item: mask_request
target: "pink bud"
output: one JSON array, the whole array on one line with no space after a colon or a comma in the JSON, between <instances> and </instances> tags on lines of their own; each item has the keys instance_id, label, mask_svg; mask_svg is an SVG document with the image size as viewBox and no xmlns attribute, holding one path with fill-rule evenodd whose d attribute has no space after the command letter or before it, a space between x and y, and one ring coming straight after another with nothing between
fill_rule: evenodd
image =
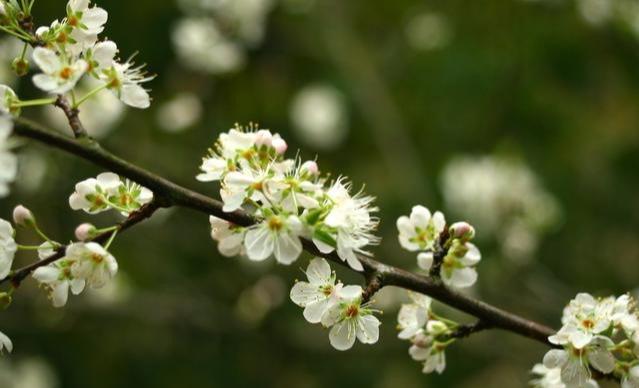
<instances>
[{"instance_id":1,"label":"pink bud","mask_svg":"<svg viewBox=\"0 0 639 388\"><path fill-rule=\"evenodd\" d=\"M310 174L314 175L318 175L319 173L319 169L318 164L314 161L305 161L301 166L301 170L305 170L309 172Z\"/></svg>"},{"instance_id":2,"label":"pink bud","mask_svg":"<svg viewBox=\"0 0 639 388\"><path fill-rule=\"evenodd\" d=\"M287 143L280 137L278 136L273 138L272 142L272 146L276 151L278 154L282 154L287 151L288 146Z\"/></svg>"},{"instance_id":3,"label":"pink bud","mask_svg":"<svg viewBox=\"0 0 639 388\"><path fill-rule=\"evenodd\" d=\"M264 129L257 131L255 135L255 143L258 147L263 146L271 146L272 140L273 140L273 136L269 130L265 130Z\"/></svg>"},{"instance_id":4,"label":"pink bud","mask_svg":"<svg viewBox=\"0 0 639 388\"><path fill-rule=\"evenodd\" d=\"M90 239L95 235L96 229L92 224L87 223L83 223L76 228L75 233L76 238L80 241L86 241Z\"/></svg>"},{"instance_id":5,"label":"pink bud","mask_svg":"<svg viewBox=\"0 0 639 388\"><path fill-rule=\"evenodd\" d=\"M449 231L452 237L466 241L473 239L475 235L475 231L473 227L469 223L465 222L457 222L450 226Z\"/></svg>"},{"instance_id":6,"label":"pink bud","mask_svg":"<svg viewBox=\"0 0 639 388\"><path fill-rule=\"evenodd\" d=\"M13 213L13 219L16 225L25 226L32 226L35 222L35 218L32 212L27 208L22 205L19 205L14 208Z\"/></svg>"}]
</instances>

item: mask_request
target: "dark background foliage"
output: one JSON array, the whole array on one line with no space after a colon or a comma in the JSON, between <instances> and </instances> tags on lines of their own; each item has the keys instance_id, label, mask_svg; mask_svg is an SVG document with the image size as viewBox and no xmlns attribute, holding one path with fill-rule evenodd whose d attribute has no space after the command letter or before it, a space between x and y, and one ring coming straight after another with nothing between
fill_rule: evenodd
<instances>
[{"instance_id":1,"label":"dark background foliage","mask_svg":"<svg viewBox=\"0 0 639 388\"><path fill-rule=\"evenodd\" d=\"M521 264L503 258L494 239L480 240L484 257L475 294L485 300L555 327L559 325L561 309L578 290L604 296L634 290L639 276L639 180L639 41L626 24L613 21L596 27L584 21L572 1L426 1L398 0L389 2L317 0L304 12L293 12L290 3L278 4L268 18L263 44L248 50L246 66L232 74L210 75L191 70L175 56L170 31L183 13L169 0L99 2L111 15L105 34L119 44L123 58L134 52L158 76L150 85L155 102L149 111L130 111L102 143L117 154L187 186L217 197L217 186L194 181L201 157L220 132L237 123L257 122L282 134L304 159L317 156L322 170L347 175L379 200L382 244L373 251L380 260L407 268L415 268L414 255L400 250L393 221L417 202L446 211L440 181L443 167L456 155L513 155L526 163L561 206L561 222L543 236L534 258ZM54 310L32 280L24 283L9 310L0 313L0 328L15 341L15 353L1 361L13 365L35 356L48 362L62 387L348 387L524 387L533 364L540 361L546 349L537 343L500 331L481 333L452 347L447 353L449 366L443 375L425 376L407 354L408 343L396 339L395 316L397 305L391 303L384 315L380 342L374 346L358 345L344 354L329 347L326 330L305 323L298 308L288 301L288 290L308 260L304 257L291 267L220 257L210 238L206 216L177 208L120 236L112 249L121 267L117 289L71 298L66 309ZM8 219L11 207L20 201L35 211L43 228L62 242L71 238L74 226L90 218L65 205L75 182L101 172L89 163L31 143L22 150L44 156L46 172L38 187L28 190L18 185L11 196L0 203L1 216ZM326 151L305 140L289 121L290 104L300 88L314 82L330 83L342 93L348 114L348 136L338 147ZM160 132L155 115L159 106L180 91L197 93L205 109L198 123L183 133ZM405 23L422 11L443 16L451 33L446 46L431 50L415 50L406 42ZM64 1L36 1L36 17L41 25L64 15ZM36 95L27 79L20 86L21 95ZM359 282L358 278L338 268L341 279ZM106 225L117 217L104 215L94 221ZM21 255L16 264L25 264L34 258ZM35 111L25 111L27 116L47 120ZM393 301L393 290L378 298ZM24 168L20 180L35 173ZM451 311L460 320L470 319Z\"/></svg>"}]
</instances>

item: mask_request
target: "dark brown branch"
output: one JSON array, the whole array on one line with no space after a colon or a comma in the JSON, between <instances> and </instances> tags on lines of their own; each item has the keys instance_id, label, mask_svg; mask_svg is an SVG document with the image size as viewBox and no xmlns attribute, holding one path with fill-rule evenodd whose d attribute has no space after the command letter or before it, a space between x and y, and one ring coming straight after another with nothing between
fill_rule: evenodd
<instances>
[{"instance_id":1,"label":"dark brown branch","mask_svg":"<svg viewBox=\"0 0 639 388\"><path fill-rule=\"evenodd\" d=\"M485 321L480 320L474 323L463 325L458 326L453 332L448 335L449 338L454 338L458 339L465 338L475 333L485 330L493 328L493 326Z\"/></svg>"},{"instance_id":2,"label":"dark brown branch","mask_svg":"<svg viewBox=\"0 0 639 388\"><path fill-rule=\"evenodd\" d=\"M63 245L57 249L55 253L45 259L38 261L12 272L8 277L0 280L0 284L10 282L14 288L18 288L24 279L39 267L43 267L63 258L67 247ZM119 224L117 230L118 232L123 231L139 223L152 216L161 206L156 202L152 201L142 207L137 211L130 214L127 219ZM90 240L91 241L103 244L110 238L114 231L109 231L101 234Z\"/></svg>"},{"instance_id":3,"label":"dark brown branch","mask_svg":"<svg viewBox=\"0 0 639 388\"><path fill-rule=\"evenodd\" d=\"M128 178L148 188L154 192L160 206L181 206L219 217L235 224L248 227L257 221L250 215L242 210L226 214L222 209L223 204L219 201L185 188L119 158L100 147L98 143L89 138L72 139L49 130L29 120L18 119L14 131L17 135L39 141L47 145L61 149L91 162L108 170ZM474 316L492 327L505 330L548 344L547 337L554 333L553 329L511 313L447 288L439 279L421 276L399 268L389 266L360 254L359 259L364 267L364 275L370 278L373 273L375 280L374 290L387 286L396 286L428 295L459 310ZM302 239L303 246L311 254L323 257L336 263L348 267L335 252L323 255L309 239Z\"/></svg>"},{"instance_id":4,"label":"dark brown branch","mask_svg":"<svg viewBox=\"0 0 639 388\"><path fill-rule=\"evenodd\" d=\"M75 137L80 138L89 137L82 123L79 118L79 110L71 106L68 101L64 96L60 95L57 99L54 105L62 110L67 118L69 125L71 128Z\"/></svg>"}]
</instances>

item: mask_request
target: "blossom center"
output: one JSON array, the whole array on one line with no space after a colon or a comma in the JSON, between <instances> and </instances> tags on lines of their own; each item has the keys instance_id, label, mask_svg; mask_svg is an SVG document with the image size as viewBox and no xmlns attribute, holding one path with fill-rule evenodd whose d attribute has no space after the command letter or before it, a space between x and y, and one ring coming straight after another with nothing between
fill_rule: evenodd
<instances>
[{"instance_id":1,"label":"blossom center","mask_svg":"<svg viewBox=\"0 0 639 388\"><path fill-rule=\"evenodd\" d=\"M347 318L352 318L356 317L359 313L359 308L358 306L353 304L354 305L349 305L346 310L345 314Z\"/></svg>"},{"instance_id":2,"label":"blossom center","mask_svg":"<svg viewBox=\"0 0 639 388\"><path fill-rule=\"evenodd\" d=\"M60 72L60 76L61 78L66 80L70 79L73 74L73 70L69 67L64 67Z\"/></svg>"},{"instance_id":3,"label":"blossom center","mask_svg":"<svg viewBox=\"0 0 639 388\"><path fill-rule=\"evenodd\" d=\"M282 229L283 227L283 222L277 217L271 217L268 221L268 228L274 231L278 231Z\"/></svg>"}]
</instances>

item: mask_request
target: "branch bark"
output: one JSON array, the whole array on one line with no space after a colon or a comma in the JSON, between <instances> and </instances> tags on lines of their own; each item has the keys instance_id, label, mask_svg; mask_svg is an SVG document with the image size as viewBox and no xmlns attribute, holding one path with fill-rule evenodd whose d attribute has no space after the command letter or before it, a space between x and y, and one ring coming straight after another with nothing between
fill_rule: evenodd
<instances>
[{"instance_id":1,"label":"branch bark","mask_svg":"<svg viewBox=\"0 0 639 388\"><path fill-rule=\"evenodd\" d=\"M176 206L188 208L224 219L239 226L249 226L259 221L242 210L226 214L222 209L223 204L219 201L183 187L120 158L105 150L95 141L88 137L70 138L50 130L32 121L23 118L16 120L14 133L19 136L32 139L75 155L103 168L123 176L152 190L156 199L155 205L163 207ZM394 286L428 295L448 305L475 317L487 327L502 329L550 345L547 338L555 332L552 328L524 318L448 288L437 278L421 276L402 269L384 264L369 257L360 254L359 258L364 268L364 275L368 282L366 297L370 298L377 290L387 286ZM322 257L349 268L336 253L322 254L309 239L301 239L305 250L313 255ZM30 273L29 267L19 271L23 277Z\"/></svg>"}]
</instances>

